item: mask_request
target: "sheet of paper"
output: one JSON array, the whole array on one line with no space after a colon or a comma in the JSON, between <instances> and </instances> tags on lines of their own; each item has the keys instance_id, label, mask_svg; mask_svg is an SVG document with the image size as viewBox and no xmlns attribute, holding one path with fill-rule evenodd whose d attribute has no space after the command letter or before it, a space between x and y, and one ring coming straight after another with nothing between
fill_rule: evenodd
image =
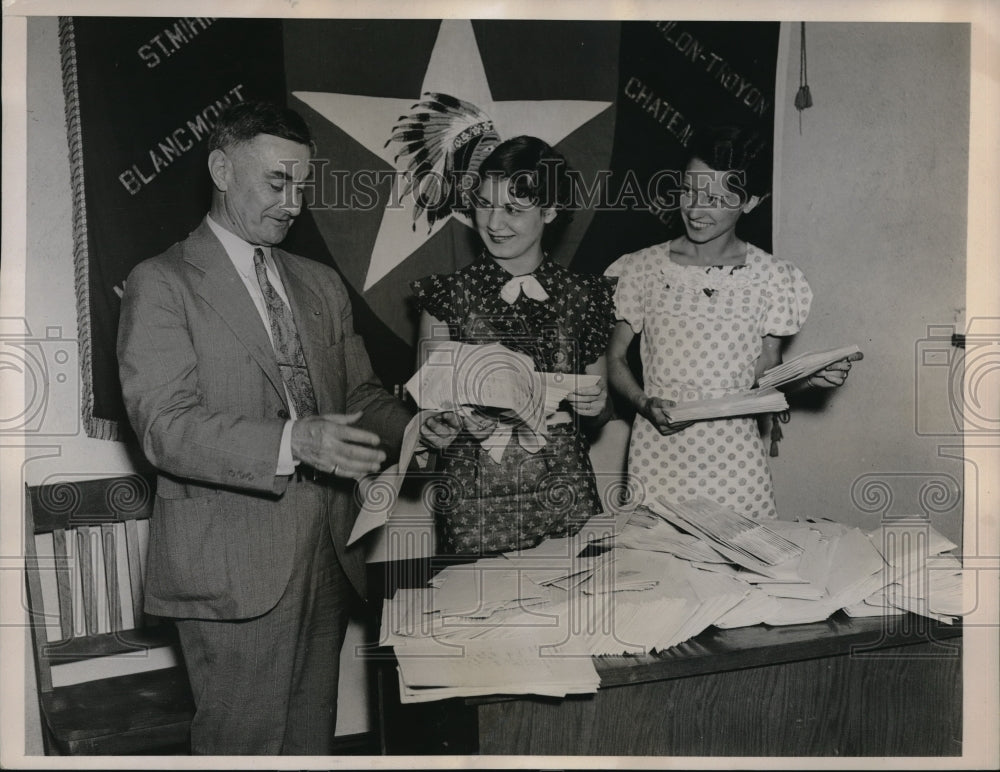
<instances>
[{"instance_id":1,"label":"sheet of paper","mask_svg":"<svg viewBox=\"0 0 1000 772\"><path fill-rule=\"evenodd\" d=\"M544 402L546 406L546 415L550 414L558 408L560 402L569 394L581 388L595 386L601 378L597 375L568 373L540 373L542 380L542 386L544 390Z\"/></svg>"},{"instance_id":2,"label":"sheet of paper","mask_svg":"<svg viewBox=\"0 0 1000 772\"><path fill-rule=\"evenodd\" d=\"M803 550L761 524L707 499L700 497L683 501L673 501L659 495L651 509L676 526L694 535L699 535L709 542L713 548L731 560L758 573L777 579L782 579L797 575L796 569Z\"/></svg>"},{"instance_id":3,"label":"sheet of paper","mask_svg":"<svg viewBox=\"0 0 1000 772\"><path fill-rule=\"evenodd\" d=\"M722 562L726 559L702 539L683 532L661 517L643 509L632 514L627 523L614 538L608 541L618 547L666 552L693 562Z\"/></svg>"},{"instance_id":4,"label":"sheet of paper","mask_svg":"<svg viewBox=\"0 0 1000 772\"><path fill-rule=\"evenodd\" d=\"M517 568L508 568L499 561L491 561L498 564L484 567L478 564L450 567L434 578L431 605L428 610L452 616L488 615L497 608L514 601L545 597L545 590L537 584L526 579Z\"/></svg>"},{"instance_id":5,"label":"sheet of paper","mask_svg":"<svg viewBox=\"0 0 1000 772\"><path fill-rule=\"evenodd\" d=\"M420 436L420 428L423 422L432 411L420 411L407 423L402 440L399 462L390 466L377 476L369 476L359 482L359 488L363 498L363 503L348 540L347 544L351 545L363 536L376 528L383 526L388 520L398 500L399 492L413 457L418 451Z\"/></svg>"},{"instance_id":6,"label":"sheet of paper","mask_svg":"<svg viewBox=\"0 0 1000 772\"><path fill-rule=\"evenodd\" d=\"M885 564L881 556L864 534L858 528L852 528L833 545L830 563L830 570L827 580L827 590L831 596L841 595L864 584L873 575L880 574ZM872 593L868 592L858 597L841 604L846 605L860 601Z\"/></svg>"},{"instance_id":7,"label":"sheet of paper","mask_svg":"<svg viewBox=\"0 0 1000 772\"><path fill-rule=\"evenodd\" d=\"M779 599L758 588L751 588L745 597L738 603L713 622L714 626L725 629L755 625L761 623L767 618L775 616L779 611Z\"/></svg>"},{"instance_id":8,"label":"sheet of paper","mask_svg":"<svg viewBox=\"0 0 1000 772\"><path fill-rule=\"evenodd\" d=\"M545 393L541 375L536 372L531 357L498 344L475 345L451 341L436 344L423 364L405 386L421 409L442 410L456 410L463 406L510 410L534 435L545 435Z\"/></svg>"}]
</instances>

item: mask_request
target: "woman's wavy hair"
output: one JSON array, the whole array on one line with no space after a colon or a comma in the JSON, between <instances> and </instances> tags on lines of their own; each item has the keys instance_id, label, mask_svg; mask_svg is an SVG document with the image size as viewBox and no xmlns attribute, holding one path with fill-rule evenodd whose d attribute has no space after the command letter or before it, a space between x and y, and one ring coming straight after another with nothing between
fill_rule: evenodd
<instances>
[{"instance_id":1,"label":"woman's wavy hair","mask_svg":"<svg viewBox=\"0 0 1000 772\"><path fill-rule=\"evenodd\" d=\"M697 130L689 146L685 166L696 158L714 170L733 173L731 180L727 179L727 187L740 194L741 202L752 196L765 197L771 192L772 160L770 143L766 137L757 127L737 124L709 124Z\"/></svg>"},{"instance_id":2,"label":"woman's wavy hair","mask_svg":"<svg viewBox=\"0 0 1000 772\"><path fill-rule=\"evenodd\" d=\"M573 193L572 178L565 157L542 140L536 137L522 135L505 141L495 147L478 169L480 184L491 177L509 180L512 194L544 209L553 208L557 214L546 226L542 238L542 249L548 252L573 218Z\"/></svg>"}]
</instances>

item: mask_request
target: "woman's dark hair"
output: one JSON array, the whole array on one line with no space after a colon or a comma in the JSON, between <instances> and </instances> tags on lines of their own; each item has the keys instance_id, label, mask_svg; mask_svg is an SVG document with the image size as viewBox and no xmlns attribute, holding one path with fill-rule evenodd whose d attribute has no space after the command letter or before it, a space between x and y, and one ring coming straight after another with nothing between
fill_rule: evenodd
<instances>
[{"instance_id":1,"label":"woman's dark hair","mask_svg":"<svg viewBox=\"0 0 1000 772\"><path fill-rule=\"evenodd\" d=\"M503 142L496 146L479 167L478 174L481 182L491 177L510 179L510 189L512 194L544 209L553 208L556 213L555 219L546 225L542 238L542 247L546 252L556 243L563 230L572 220L572 182L565 157L541 139L535 137L522 135Z\"/></svg>"},{"instance_id":2,"label":"woman's dark hair","mask_svg":"<svg viewBox=\"0 0 1000 772\"><path fill-rule=\"evenodd\" d=\"M295 111L280 105L263 101L237 102L226 108L220 115L209 138L207 148L209 152L229 146L252 141L258 134L268 134L313 147L311 133L303 118Z\"/></svg>"},{"instance_id":3,"label":"woman's dark hair","mask_svg":"<svg viewBox=\"0 0 1000 772\"><path fill-rule=\"evenodd\" d=\"M715 171L735 172L731 180L727 179L727 186L740 195L741 200L754 196L762 197L770 193L772 170L770 144L766 137L757 127L734 124L711 124L698 129L688 147L686 164L695 159L700 160Z\"/></svg>"}]
</instances>

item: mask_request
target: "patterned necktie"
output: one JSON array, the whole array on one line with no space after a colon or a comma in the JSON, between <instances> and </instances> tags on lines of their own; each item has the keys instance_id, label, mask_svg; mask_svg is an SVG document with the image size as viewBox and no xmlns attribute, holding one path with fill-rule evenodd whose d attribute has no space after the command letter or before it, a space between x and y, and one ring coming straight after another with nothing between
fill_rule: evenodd
<instances>
[{"instance_id":1,"label":"patterned necktie","mask_svg":"<svg viewBox=\"0 0 1000 772\"><path fill-rule=\"evenodd\" d=\"M317 414L317 404L306 365L300 339L290 310L267 278L263 251L260 247L254 249L254 265L258 281L267 306L274 347L281 376L293 401L298 418Z\"/></svg>"}]
</instances>

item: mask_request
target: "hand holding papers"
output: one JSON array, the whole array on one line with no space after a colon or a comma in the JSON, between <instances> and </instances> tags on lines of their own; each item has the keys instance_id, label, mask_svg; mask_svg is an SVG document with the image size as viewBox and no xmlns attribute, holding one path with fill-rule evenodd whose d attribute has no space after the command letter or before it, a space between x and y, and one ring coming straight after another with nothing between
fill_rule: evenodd
<instances>
[{"instance_id":1,"label":"hand holding papers","mask_svg":"<svg viewBox=\"0 0 1000 772\"><path fill-rule=\"evenodd\" d=\"M449 341L436 344L430 352L425 363L405 386L422 410L408 424L404 433L399 463L391 466L376 478L366 478L360 482L363 504L347 544L352 544L368 532L385 524L391 515L406 473L413 458L428 449L419 447L421 426L434 412L449 411L467 415L475 409L483 408L496 415L497 423L484 432L482 442L495 461L499 462L508 443L515 438L528 452L536 452L546 444L547 421L553 420L561 401L569 394L584 386L594 386L599 376L568 373L537 373L532 358L497 344L473 345Z\"/></svg>"},{"instance_id":2,"label":"hand holding papers","mask_svg":"<svg viewBox=\"0 0 1000 772\"><path fill-rule=\"evenodd\" d=\"M783 393L773 389L757 390L730 395L713 399L684 402L664 409L671 424L695 420L705 420L770 412L779 412L788 408L788 404Z\"/></svg>"},{"instance_id":3,"label":"hand holding papers","mask_svg":"<svg viewBox=\"0 0 1000 772\"><path fill-rule=\"evenodd\" d=\"M807 352L768 370L758 379L758 389L776 388L817 373L832 364L854 355L861 353L859 348L854 345L815 352Z\"/></svg>"},{"instance_id":4,"label":"hand holding papers","mask_svg":"<svg viewBox=\"0 0 1000 772\"><path fill-rule=\"evenodd\" d=\"M788 408L788 403L783 393L777 390L781 386L809 377L842 360L856 355L860 359L861 351L854 345L822 351L806 353L768 370L759 378L757 388L749 391L712 399L683 402L665 410L670 422L675 423L696 420L704 420L782 411Z\"/></svg>"},{"instance_id":5,"label":"hand holding papers","mask_svg":"<svg viewBox=\"0 0 1000 772\"><path fill-rule=\"evenodd\" d=\"M582 386L594 386L598 380L597 376L567 373L536 373L532 358L498 344L475 345L448 341L438 343L431 349L424 364L405 386L422 410L449 411L468 414L472 409L487 409L498 418L497 426L484 442L494 460L499 461L508 443L516 437L523 447L533 452L544 446L547 432L547 419L557 412L560 401Z\"/></svg>"},{"instance_id":6,"label":"hand holding papers","mask_svg":"<svg viewBox=\"0 0 1000 772\"><path fill-rule=\"evenodd\" d=\"M532 428L541 431L544 425L544 393L535 387L533 360L525 354L513 351L499 344L474 345L451 341L435 343L429 352L423 365L406 384L406 388L421 409L434 410L457 410L464 406L499 408L510 410Z\"/></svg>"}]
</instances>

